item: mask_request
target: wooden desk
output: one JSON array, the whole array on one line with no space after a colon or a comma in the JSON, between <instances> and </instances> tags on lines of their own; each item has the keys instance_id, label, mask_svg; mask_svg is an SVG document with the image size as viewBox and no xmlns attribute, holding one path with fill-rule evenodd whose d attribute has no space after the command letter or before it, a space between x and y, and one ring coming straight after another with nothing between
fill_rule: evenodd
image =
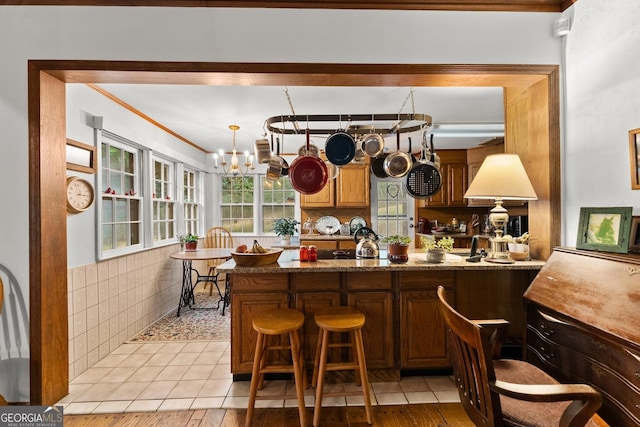
<instances>
[{"instance_id":1,"label":"wooden desk","mask_svg":"<svg viewBox=\"0 0 640 427\"><path fill-rule=\"evenodd\" d=\"M195 286L192 281L192 261L199 260L230 259L232 248L207 248L193 251L175 252L171 253L170 257L174 259L182 260L183 264L183 277L181 293L177 312L177 316L180 316L180 311L183 306L188 306L193 309L195 304L195 299L193 290ZM223 302L223 316L224 314L224 308L227 302L228 294L225 287L225 296L221 299ZM199 277L209 278L211 282L218 279L211 276L202 276L196 271Z\"/></svg>"}]
</instances>

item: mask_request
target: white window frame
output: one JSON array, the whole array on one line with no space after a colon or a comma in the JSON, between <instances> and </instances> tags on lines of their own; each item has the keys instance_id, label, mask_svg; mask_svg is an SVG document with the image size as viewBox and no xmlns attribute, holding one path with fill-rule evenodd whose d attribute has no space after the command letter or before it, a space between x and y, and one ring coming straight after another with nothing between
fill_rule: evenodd
<instances>
[{"instance_id":1,"label":"white window frame","mask_svg":"<svg viewBox=\"0 0 640 427\"><path fill-rule=\"evenodd\" d=\"M182 222L183 226L182 232L198 235L201 230L203 206L202 203L202 182L201 173L194 169L184 166L181 174L182 192L181 190L183 207L182 213L183 218ZM186 180L187 176L192 177L192 180ZM194 185L189 185L188 181L192 181Z\"/></svg>"},{"instance_id":2,"label":"white window frame","mask_svg":"<svg viewBox=\"0 0 640 427\"><path fill-rule=\"evenodd\" d=\"M152 229L151 238L155 245L175 241L177 230L178 203L176 203L177 186L176 181L176 163L154 153L151 157L150 178L152 187L151 220L151 225ZM156 177L156 166L161 165L161 177ZM164 217L161 216L164 210ZM164 234L164 238L160 236ZM161 194L156 193L160 191Z\"/></svg>"},{"instance_id":3,"label":"white window frame","mask_svg":"<svg viewBox=\"0 0 640 427\"><path fill-rule=\"evenodd\" d=\"M263 210L265 206L282 206L283 208L289 207L293 207L293 215L285 216L289 218L296 218L298 215L298 205L296 200L300 198L295 196L296 192L292 189L294 197L293 203L286 203L281 204L273 203L265 203L265 192L263 191L263 187L266 182L272 183L272 185L282 185L280 180L289 180L289 177L281 177L276 181L271 181L266 179L266 175L260 174L256 176L260 186L259 191L260 208L259 213L259 229L261 234L275 234L272 229L272 226L265 229L264 225L265 219L263 215Z\"/></svg>"},{"instance_id":4,"label":"white window frame","mask_svg":"<svg viewBox=\"0 0 640 427\"><path fill-rule=\"evenodd\" d=\"M97 179L100 197L98 201L99 207L96 211L97 219L97 237L96 242L98 259L103 259L115 257L134 252L144 248L145 236L145 227L143 190L142 179L143 170L142 165L143 150L140 146L119 136L103 130L104 131L97 131L98 153L100 165L97 172ZM139 243L108 249L103 249L103 239L104 237L103 228L105 224L104 211L104 200L107 198L114 201L123 200L129 205L133 199L138 201L139 235ZM105 193L110 188L104 188L103 179L105 179L104 175L103 156L103 143L134 154L134 166L133 189L128 189L133 191L128 194L119 194ZM131 223L130 218L130 206L127 210L127 223ZM115 214L115 205L112 210L114 216ZM115 231L112 236L115 240ZM131 241L130 235L127 240Z\"/></svg>"},{"instance_id":5,"label":"white window frame","mask_svg":"<svg viewBox=\"0 0 640 427\"><path fill-rule=\"evenodd\" d=\"M388 224L393 222L395 230L401 230L392 234L397 234L406 235L412 238L412 242L416 240L414 223L415 205L415 199L408 195L404 187L404 183L402 179L384 178L380 178L373 176L371 178L372 187L371 196L371 216L373 229L383 237L385 233L383 233L384 229L389 229ZM378 184L382 182L397 185L398 193L405 195L407 205L406 210L406 215L395 215L378 216L378 207L379 203L378 196ZM383 222L387 222L386 227L382 228Z\"/></svg>"}]
</instances>

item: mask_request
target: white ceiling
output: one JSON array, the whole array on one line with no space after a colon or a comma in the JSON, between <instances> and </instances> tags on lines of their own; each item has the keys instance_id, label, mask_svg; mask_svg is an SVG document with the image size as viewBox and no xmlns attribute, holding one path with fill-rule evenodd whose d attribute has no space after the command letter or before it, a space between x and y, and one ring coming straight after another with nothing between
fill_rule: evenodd
<instances>
[{"instance_id":1,"label":"white ceiling","mask_svg":"<svg viewBox=\"0 0 640 427\"><path fill-rule=\"evenodd\" d=\"M228 152L232 147L233 132L228 128L232 123L241 127L236 134L237 151L254 151L254 141L264 136L265 120L270 117L293 114L302 115L329 114L333 115L418 113L430 115L433 120L435 149L471 148L503 134L504 112L502 87L343 87L217 86L169 85L99 84L101 88L208 152L216 152L221 148ZM295 153L306 140L302 135L279 135L283 145L282 153ZM401 149L407 150L407 135L412 137L414 152L418 153L422 135L419 131L401 136ZM322 149L327 135L312 136L312 141ZM395 136L389 135L387 149L393 151L396 145ZM336 130L348 128L349 122L328 124ZM309 127L327 127L327 123L319 124L310 123ZM307 123L298 123L303 133ZM287 123L287 128L292 128L292 123ZM413 104L410 94L413 89Z\"/></svg>"}]
</instances>

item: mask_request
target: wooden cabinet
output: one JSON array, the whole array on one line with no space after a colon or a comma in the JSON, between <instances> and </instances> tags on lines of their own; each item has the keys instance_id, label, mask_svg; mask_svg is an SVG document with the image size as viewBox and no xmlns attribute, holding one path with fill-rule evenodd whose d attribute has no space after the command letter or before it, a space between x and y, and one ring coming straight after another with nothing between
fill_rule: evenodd
<instances>
[{"instance_id":1,"label":"wooden cabinet","mask_svg":"<svg viewBox=\"0 0 640 427\"><path fill-rule=\"evenodd\" d=\"M231 312L232 320L231 338L232 350L232 370L233 374L242 373L250 373L252 368L256 341L256 333L253 329L252 322L256 314L272 309L288 307L289 303L289 292L288 275L284 273L266 275L256 274L234 275L232 279L232 308ZM260 291L256 292L257 285Z\"/></svg>"},{"instance_id":2,"label":"wooden cabinet","mask_svg":"<svg viewBox=\"0 0 640 427\"><path fill-rule=\"evenodd\" d=\"M441 158L441 166L440 170L442 182L442 186L439 192L427 199L418 199L418 207L463 207L468 204L464 196L468 186L468 169L466 161L466 152L463 150L446 150L443 152L438 152Z\"/></svg>"},{"instance_id":3,"label":"wooden cabinet","mask_svg":"<svg viewBox=\"0 0 640 427\"><path fill-rule=\"evenodd\" d=\"M445 287L453 300L455 299L453 288L454 282L454 272L431 272L427 275L416 272L400 273L400 369L430 368L445 368L450 366L447 349L445 324L439 308L439 301L437 295L437 288L440 284Z\"/></svg>"},{"instance_id":4,"label":"wooden cabinet","mask_svg":"<svg viewBox=\"0 0 640 427\"><path fill-rule=\"evenodd\" d=\"M362 164L349 164L341 168L338 177L334 180L329 181L325 187L320 192L310 195L301 195L301 208L346 207L368 207L370 202L370 175L368 163Z\"/></svg>"},{"instance_id":5,"label":"wooden cabinet","mask_svg":"<svg viewBox=\"0 0 640 427\"><path fill-rule=\"evenodd\" d=\"M370 170L368 164L350 164L342 168L336 180L336 207L366 207L370 205Z\"/></svg>"},{"instance_id":6,"label":"wooden cabinet","mask_svg":"<svg viewBox=\"0 0 640 427\"><path fill-rule=\"evenodd\" d=\"M361 273L347 273L348 305L360 310L365 314L366 322L362 330L366 358L367 368L371 369L390 368L394 367L393 300L392 287L392 274L388 272L381 273L377 272L365 272Z\"/></svg>"},{"instance_id":7,"label":"wooden cabinet","mask_svg":"<svg viewBox=\"0 0 640 427\"><path fill-rule=\"evenodd\" d=\"M338 249L338 242L335 240L301 240L301 245L309 246L314 245L318 249L330 249L334 250Z\"/></svg>"},{"instance_id":8,"label":"wooden cabinet","mask_svg":"<svg viewBox=\"0 0 640 427\"><path fill-rule=\"evenodd\" d=\"M316 325L314 320L314 316L317 311L323 309L341 305L341 295L340 290L341 286L340 277L340 273L328 273L321 275L313 275L301 273L292 273L290 278L292 289L294 293L294 304L296 309L304 313L305 317L305 321L302 331L302 342L306 363L308 367L312 367L315 355L319 329Z\"/></svg>"},{"instance_id":9,"label":"wooden cabinet","mask_svg":"<svg viewBox=\"0 0 640 427\"><path fill-rule=\"evenodd\" d=\"M610 426L640 426L640 311L637 306L640 299L638 289L640 266L640 256L609 254L556 247L545 265L524 295L526 303L526 360L538 366L562 382L588 383L601 392L604 401L598 413Z\"/></svg>"}]
</instances>

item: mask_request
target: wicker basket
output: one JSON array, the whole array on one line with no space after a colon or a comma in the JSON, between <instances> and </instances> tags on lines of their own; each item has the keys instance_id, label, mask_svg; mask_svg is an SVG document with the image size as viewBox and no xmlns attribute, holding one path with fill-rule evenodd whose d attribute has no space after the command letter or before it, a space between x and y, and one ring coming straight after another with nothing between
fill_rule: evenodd
<instances>
[{"instance_id":1,"label":"wicker basket","mask_svg":"<svg viewBox=\"0 0 640 427\"><path fill-rule=\"evenodd\" d=\"M231 252L232 257L235 262L237 266L261 266L271 264L277 262L278 259L283 250L282 248L270 248L267 253L247 253Z\"/></svg>"}]
</instances>

